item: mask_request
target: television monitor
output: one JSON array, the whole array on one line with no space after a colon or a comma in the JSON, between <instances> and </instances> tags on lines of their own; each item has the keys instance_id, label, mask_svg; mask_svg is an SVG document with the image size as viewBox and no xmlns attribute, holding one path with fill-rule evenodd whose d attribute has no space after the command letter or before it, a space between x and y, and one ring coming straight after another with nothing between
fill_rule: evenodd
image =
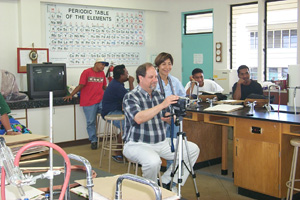
<instances>
[{"instance_id":1,"label":"television monitor","mask_svg":"<svg viewBox=\"0 0 300 200\"><path fill-rule=\"evenodd\" d=\"M66 83L66 64L64 63L45 63L41 64L27 64L27 77L28 95L30 99L48 98L49 96L49 91L53 91L53 97L62 97L66 95L67 88Z\"/></svg>"}]
</instances>

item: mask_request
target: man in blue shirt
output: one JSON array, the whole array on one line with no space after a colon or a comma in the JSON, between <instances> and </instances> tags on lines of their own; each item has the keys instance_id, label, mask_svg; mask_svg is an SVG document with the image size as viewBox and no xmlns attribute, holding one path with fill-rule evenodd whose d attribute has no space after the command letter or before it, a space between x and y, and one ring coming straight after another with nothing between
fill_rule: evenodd
<instances>
[{"instance_id":1,"label":"man in blue shirt","mask_svg":"<svg viewBox=\"0 0 300 200\"><path fill-rule=\"evenodd\" d=\"M113 75L114 79L110 82L104 93L104 94L102 102L102 110L101 114L103 118L107 115L109 115L124 114L122 110L122 103L124 95L128 92L125 88L124 86L124 82L128 81L129 83L129 90L133 90L133 84L134 78L131 76L129 76L128 72L124 65L118 65L114 67L113 71ZM121 152L116 151L116 155L112 156L113 159L117 162L123 162L122 152L120 151ZM116 127L120 129L120 121L116 120L117 121L113 121L113 123ZM118 134L118 143L121 143L122 138L121 137L122 134ZM122 122L122 130L124 130L124 119Z\"/></svg>"},{"instance_id":2,"label":"man in blue shirt","mask_svg":"<svg viewBox=\"0 0 300 200\"><path fill-rule=\"evenodd\" d=\"M157 76L157 72L151 63L145 63L137 68L136 75L138 86L124 96L123 103L125 118L125 126L123 138L125 142L123 153L129 160L141 164L142 166L143 177L156 181L161 165L161 157L167 160L171 160L174 159L174 154L171 150L168 140L166 140L166 124L171 122L171 118L163 116L163 110L178 101L179 97L175 95L170 95L165 98L162 94L155 89L158 81ZM188 141L187 143L189 151L190 161L192 166L194 165L198 157L200 151L197 145ZM172 170L170 166L162 177L162 184L170 184L171 179L170 175ZM184 184L190 172L184 167L183 171L182 182ZM185 146L183 143L183 160L188 164L188 158ZM177 172L174 177L177 183L178 176ZM166 113L167 116L170 113ZM174 143L176 144L176 139Z\"/></svg>"}]
</instances>

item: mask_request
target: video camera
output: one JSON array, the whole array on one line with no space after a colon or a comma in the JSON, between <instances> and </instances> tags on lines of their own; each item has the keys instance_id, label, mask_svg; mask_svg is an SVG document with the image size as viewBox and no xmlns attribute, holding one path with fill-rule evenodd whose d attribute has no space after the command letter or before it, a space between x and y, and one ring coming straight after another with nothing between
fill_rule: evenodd
<instances>
[{"instance_id":1,"label":"video camera","mask_svg":"<svg viewBox=\"0 0 300 200\"><path fill-rule=\"evenodd\" d=\"M171 104L174 110L174 114L177 116L185 116L186 114L186 109L189 99L190 98L183 97L179 97L178 101L176 103L172 104Z\"/></svg>"}]
</instances>

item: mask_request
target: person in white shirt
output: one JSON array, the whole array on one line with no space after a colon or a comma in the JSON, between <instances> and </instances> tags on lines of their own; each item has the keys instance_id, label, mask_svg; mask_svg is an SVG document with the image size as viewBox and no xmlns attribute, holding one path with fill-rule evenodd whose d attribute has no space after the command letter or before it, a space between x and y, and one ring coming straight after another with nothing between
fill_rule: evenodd
<instances>
[{"instance_id":1,"label":"person in white shirt","mask_svg":"<svg viewBox=\"0 0 300 200\"><path fill-rule=\"evenodd\" d=\"M201 92L216 93L221 93L225 90L222 87L212 80L208 79L204 79L204 77L203 70L199 68L195 68L192 72L192 74L190 77L190 81L186 84L185 88L187 96L188 95L190 95L190 91L192 91L192 95L193 94L197 95L197 85L196 85L197 83L199 87L199 94L201 94Z\"/></svg>"}]
</instances>

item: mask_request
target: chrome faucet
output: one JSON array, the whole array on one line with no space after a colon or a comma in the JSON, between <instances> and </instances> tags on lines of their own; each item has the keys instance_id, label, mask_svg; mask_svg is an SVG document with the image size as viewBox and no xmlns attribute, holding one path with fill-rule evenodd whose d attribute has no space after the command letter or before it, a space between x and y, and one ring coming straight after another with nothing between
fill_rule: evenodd
<instances>
[{"instance_id":1,"label":"chrome faucet","mask_svg":"<svg viewBox=\"0 0 300 200\"><path fill-rule=\"evenodd\" d=\"M125 179L131 180L137 182L147 185L151 186L153 188L156 198L156 200L161 200L162 198L161 190L157 184L153 181L145 178L130 174L123 174L117 179L116 186L115 196L115 200L122 200L122 193L121 189L122 181Z\"/></svg>"},{"instance_id":2,"label":"chrome faucet","mask_svg":"<svg viewBox=\"0 0 300 200\"><path fill-rule=\"evenodd\" d=\"M206 102L210 103L210 107L213 107L213 102L217 101L217 97L215 97L211 99L207 98L206 101Z\"/></svg>"},{"instance_id":3,"label":"chrome faucet","mask_svg":"<svg viewBox=\"0 0 300 200\"><path fill-rule=\"evenodd\" d=\"M281 96L280 94L281 88L280 86L275 84L272 84L268 86L268 103L269 104L265 105L265 107L269 113L272 109L272 108L270 104L270 95L271 97L270 92L270 88L274 86L275 87L278 89L278 111L279 113L280 102Z\"/></svg>"},{"instance_id":4,"label":"chrome faucet","mask_svg":"<svg viewBox=\"0 0 300 200\"><path fill-rule=\"evenodd\" d=\"M80 162L84 164L86 168L86 182L87 180L86 186L88 189L89 200L93 200L93 189L92 189L94 185L93 183L92 174L92 168L90 162L86 159L84 157L73 154L68 154L68 156L69 158ZM69 185L66 192L66 194L65 199L68 200L70 199L70 190ZM66 171L66 166L65 169Z\"/></svg>"},{"instance_id":5,"label":"chrome faucet","mask_svg":"<svg viewBox=\"0 0 300 200\"><path fill-rule=\"evenodd\" d=\"M249 116L253 116L254 112L254 108L256 104L257 101L253 101L252 103L250 102L246 103L248 104L246 105L250 107L250 111L246 114Z\"/></svg>"},{"instance_id":6,"label":"chrome faucet","mask_svg":"<svg viewBox=\"0 0 300 200\"><path fill-rule=\"evenodd\" d=\"M299 89L300 89L300 86L295 86L297 87L288 87L288 89L294 89L293 96L293 102L294 114L297 114L296 105L296 90Z\"/></svg>"}]
</instances>

